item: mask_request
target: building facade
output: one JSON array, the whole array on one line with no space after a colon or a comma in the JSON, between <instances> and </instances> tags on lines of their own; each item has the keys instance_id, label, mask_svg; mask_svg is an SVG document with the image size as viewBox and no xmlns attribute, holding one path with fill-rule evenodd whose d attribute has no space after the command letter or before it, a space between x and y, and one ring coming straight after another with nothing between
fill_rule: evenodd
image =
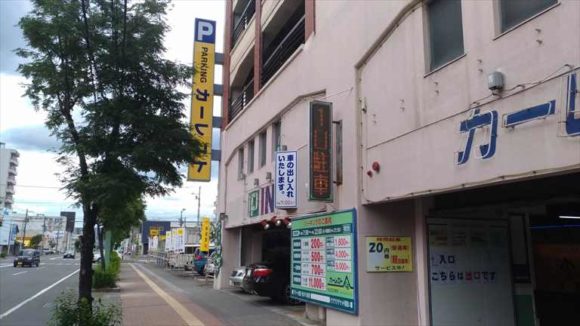
<instances>
[{"instance_id":1,"label":"building facade","mask_svg":"<svg viewBox=\"0 0 580 326\"><path fill-rule=\"evenodd\" d=\"M350 313L307 302L306 315L330 325L544 325L565 324L579 317L580 293L580 99L578 84L580 61L580 2L572 0L498 1L293 1L227 0L224 77L218 211L222 218L223 273L216 284L227 286L227 276L235 267L291 253L290 222L308 215L354 210L356 218L354 264L356 275L357 311ZM332 103L330 201L311 200L312 149L311 102ZM275 204L276 150L296 151L296 208L278 209ZM408 238L411 244L402 249L410 254L409 271L379 270L372 242L378 239Z\"/></svg>"},{"instance_id":2,"label":"building facade","mask_svg":"<svg viewBox=\"0 0 580 326\"><path fill-rule=\"evenodd\" d=\"M19 153L15 150L6 148L4 143L0 143L0 212L5 208L10 210L14 201L14 194L15 192L14 187L16 183L16 179Z\"/></svg>"}]
</instances>

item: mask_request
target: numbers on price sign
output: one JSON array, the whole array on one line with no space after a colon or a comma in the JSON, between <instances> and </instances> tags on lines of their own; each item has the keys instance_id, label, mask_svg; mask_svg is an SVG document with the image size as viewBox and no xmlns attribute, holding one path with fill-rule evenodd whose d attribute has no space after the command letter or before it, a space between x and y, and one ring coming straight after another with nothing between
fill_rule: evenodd
<instances>
[{"instance_id":1,"label":"numbers on price sign","mask_svg":"<svg viewBox=\"0 0 580 326\"><path fill-rule=\"evenodd\" d=\"M382 253L384 249L384 246L382 242L376 242L378 243L372 242L370 242L369 245L369 253Z\"/></svg>"},{"instance_id":2,"label":"numbers on price sign","mask_svg":"<svg viewBox=\"0 0 580 326\"><path fill-rule=\"evenodd\" d=\"M350 237L344 236L338 236L334 238L334 246L337 247L350 247Z\"/></svg>"},{"instance_id":3,"label":"numbers on price sign","mask_svg":"<svg viewBox=\"0 0 580 326\"><path fill-rule=\"evenodd\" d=\"M319 276L323 276L324 274L324 268L319 264L312 264L311 267L311 271L313 275Z\"/></svg>"},{"instance_id":4,"label":"numbers on price sign","mask_svg":"<svg viewBox=\"0 0 580 326\"><path fill-rule=\"evenodd\" d=\"M342 259L350 259L350 251L347 249L336 249L334 254L335 256L335 258Z\"/></svg>"},{"instance_id":5,"label":"numbers on price sign","mask_svg":"<svg viewBox=\"0 0 580 326\"><path fill-rule=\"evenodd\" d=\"M334 266L334 270L338 272L350 272L351 270L351 266L349 261L335 261Z\"/></svg>"},{"instance_id":6,"label":"numbers on price sign","mask_svg":"<svg viewBox=\"0 0 580 326\"><path fill-rule=\"evenodd\" d=\"M322 262L323 260L323 256L321 252L317 251L312 251L310 257L312 262Z\"/></svg>"},{"instance_id":7,"label":"numbers on price sign","mask_svg":"<svg viewBox=\"0 0 580 326\"><path fill-rule=\"evenodd\" d=\"M316 289L319 289L324 290L325 288L324 280L322 278L314 277L309 277L308 280L308 287Z\"/></svg>"},{"instance_id":8,"label":"numbers on price sign","mask_svg":"<svg viewBox=\"0 0 580 326\"><path fill-rule=\"evenodd\" d=\"M310 248L313 249L319 249L324 248L324 244L321 238L311 238L310 241Z\"/></svg>"}]
</instances>

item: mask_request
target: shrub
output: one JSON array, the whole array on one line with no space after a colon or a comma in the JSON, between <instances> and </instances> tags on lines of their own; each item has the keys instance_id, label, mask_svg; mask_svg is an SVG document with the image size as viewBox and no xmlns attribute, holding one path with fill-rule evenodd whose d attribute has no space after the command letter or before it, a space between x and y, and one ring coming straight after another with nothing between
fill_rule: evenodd
<instances>
[{"instance_id":1,"label":"shrub","mask_svg":"<svg viewBox=\"0 0 580 326\"><path fill-rule=\"evenodd\" d=\"M1 252L0 254L0 258L5 258L7 256L6 252Z\"/></svg>"},{"instance_id":2,"label":"shrub","mask_svg":"<svg viewBox=\"0 0 580 326\"><path fill-rule=\"evenodd\" d=\"M119 273L120 271L121 259L115 251L112 251L111 255L110 264L110 269L116 273Z\"/></svg>"},{"instance_id":3,"label":"shrub","mask_svg":"<svg viewBox=\"0 0 580 326\"><path fill-rule=\"evenodd\" d=\"M94 270L93 275L93 288L112 288L116 287L117 273L109 268L103 271L100 266Z\"/></svg>"},{"instance_id":4,"label":"shrub","mask_svg":"<svg viewBox=\"0 0 580 326\"><path fill-rule=\"evenodd\" d=\"M89 304L86 299L78 301L78 298L72 290L63 293L55 300L55 304L49 325L54 326L84 326L110 326L121 325L121 312L119 308L113 304L105 304L99 299L94 301L92 307L92 314L89 308Z\"/></svg>"},{"instance_id":5,"label":"shrub","mask_svg":"<svg viewBox=\"0 0 580 326\"><path fill-rule=\"evenodd\" d=\"M93 276L93 288L112 288L116 286L116 281L120 272L120 268L121 260L117 253L113 251L111 255L110 263L103 272L100 263L94 271Z\"/></svg>"}]
</instances>

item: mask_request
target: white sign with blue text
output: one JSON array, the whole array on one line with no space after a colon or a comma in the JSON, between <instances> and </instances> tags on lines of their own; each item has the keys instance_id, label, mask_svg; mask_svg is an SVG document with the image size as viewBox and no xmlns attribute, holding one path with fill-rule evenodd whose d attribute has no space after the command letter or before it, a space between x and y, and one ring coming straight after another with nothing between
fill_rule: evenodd
<instances>
[{"instance_id":1,"label":"white sign with blue text","mask_svg":"<svg viewBox=\"0 0 580 326\"><path fill-rule=\"evenodd\" d=\"M297 207L297 194L296 190L297 168L297 151L281 151L276 153L275 172L275 207L284 209Z\"/></svg>"}]
</instances>

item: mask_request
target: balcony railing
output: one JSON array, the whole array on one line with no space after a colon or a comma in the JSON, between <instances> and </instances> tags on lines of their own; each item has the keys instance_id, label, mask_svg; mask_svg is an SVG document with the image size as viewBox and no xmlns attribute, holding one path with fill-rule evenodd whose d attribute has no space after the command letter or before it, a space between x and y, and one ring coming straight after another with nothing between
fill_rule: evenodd
<instances>
[{"instance_id":1,"label":"balcony railing","mask_svg":"<svg viewBox=\"0 0 580 326\"><path fill-rule=\"evenodd\" d=\"M15 185L16 183L15 177L13 176L8 176L7 180L7 184L10 184Z\"/></svg>"},{"instance_id":2,"label":"balcony railing","mask_svg":"<svg viewBox=\"0 0 580 326\"><path fill-rule=\"evenodd\" d=\"M248 27L249 23L255 12L255 0L249 0L244 9L240 15L239 19L233 29L232 38L232 48L233 48L244 30Z\"/></svg>"},{"instance_id":3,"label":"balcony railing","mask_svg":"<svg viewBox=\"0 0 580 326\"><path fill-rule=\"evenodd\" d=\"M262 83L265 84L282 66L288 59L305 40L305 17L303 16L283 39L264 62L262 72Z\"/></svg>"},{"instance_id":4,"label":"balcony railing","mask_svg":"<svg viewBox=\"0 0 580 326\"><path fill-rule=\"evenodd\" d=\"M237 97L232 100L229 111L229 120L231 120L241 112L254 97L254 83L252 79L248 84L245 85L241 93Z\"/></svg>"},{"instance_id":5,"label":"balcony railing","mask_svg":"<svg viewBox=\"0 0 580 326\"><path fill-rule=\"evenodd\" d=\"M15 192L14 188L11 184L10 186L7 186L6 189L6 194L14 194Z\"/></svg>"}]
</instances>

